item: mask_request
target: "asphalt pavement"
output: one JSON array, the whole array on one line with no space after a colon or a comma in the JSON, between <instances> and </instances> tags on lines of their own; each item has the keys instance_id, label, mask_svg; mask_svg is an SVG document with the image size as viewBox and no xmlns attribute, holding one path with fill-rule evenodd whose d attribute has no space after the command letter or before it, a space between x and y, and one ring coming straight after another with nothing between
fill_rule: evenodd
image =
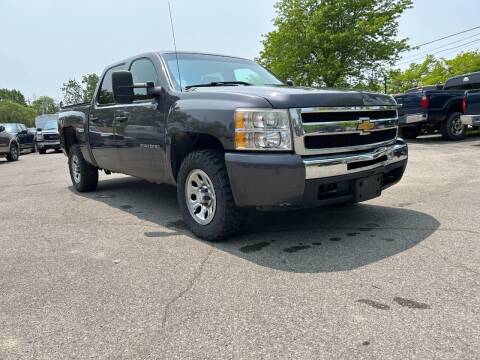
<instances>
[{"instance_id":1,"label":"asphalt pavement","mask_svg":"<svg viewBox=\"0 0 480 360\"><path fill-rule=\"evenodd\" d=\"M410 162L403 182L384 192L383 197L358 205L348 205L281 213L251 213L245 234L217 244L200 241L187 230L180 216L173 187L152 184L124 175L101 175L98 191L87 194L74 193L68 173L67 160L63 154L25 155L15 164L0 160L0 359L418 359L478 359L480 352L480 137L472 137L457 143L444 142L437 137L427 137L410 142Z\"/></svg>"}]
</instances>

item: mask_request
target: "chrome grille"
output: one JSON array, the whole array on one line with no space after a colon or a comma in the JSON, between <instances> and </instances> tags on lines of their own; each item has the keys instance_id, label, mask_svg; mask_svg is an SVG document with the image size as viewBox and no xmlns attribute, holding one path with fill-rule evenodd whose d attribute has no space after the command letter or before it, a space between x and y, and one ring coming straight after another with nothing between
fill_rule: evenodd
<instances>
[{"instance_id":1,"label":"chrome grille","mask_svg":"<svg viewBox=\"0 0 480 360\"><path fill-rule=\"evenodd\" d=\"M292 119L295 149L296 153L300 155L312 155L367 150L395 142L397 135L398 115L396 106L366 106L362 107L342 107L291 109L290 114Z\"/></svg>"}]
</instances>

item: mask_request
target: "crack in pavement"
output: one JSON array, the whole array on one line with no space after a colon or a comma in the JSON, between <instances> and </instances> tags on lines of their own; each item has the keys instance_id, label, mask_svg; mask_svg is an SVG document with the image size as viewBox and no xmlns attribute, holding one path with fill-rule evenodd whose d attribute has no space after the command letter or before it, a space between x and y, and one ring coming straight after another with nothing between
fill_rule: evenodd
<instances>
[{"instance_id":1,"label":"crack in pavement","mask_svg":"<svg viewBox=\"0 0 480 360\"><path fill-rule=\"evenodd\" d=\"M187 285L187 287L183 290L176 296L169 301L165 306L164 313L162 321L162 329L164 329L169 315L170 308L179 300L184 296L192 289L196 282L201 276L203 272L206 263L214 251L214 248L211 248L205 257L200 264L197 271Z\"/></svg>"}]
</instances>

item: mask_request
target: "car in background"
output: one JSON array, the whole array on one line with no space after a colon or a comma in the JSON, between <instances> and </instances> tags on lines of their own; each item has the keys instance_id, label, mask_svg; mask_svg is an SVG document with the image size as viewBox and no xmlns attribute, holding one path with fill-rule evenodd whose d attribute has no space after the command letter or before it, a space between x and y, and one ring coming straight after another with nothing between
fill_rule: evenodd
<instances>
[{"instance_id":1,"label":"car in background","mask_svg":"<svg viewBox=\"0 0 480 360\"><path fill-rule=\"evenodd\" d=\"M462 122L464 125L473 127L475 129L480 129L480 90L471 90L466 92L463 101L463 113L464 113L461 117Z\"/></svg>"},{"instance_id":2,"label":"car in background","mask_svg":"<svg viewBox=\"0 0 480 360\"><path fill-rule=\"evenodd\" d=\"M424 133L432 133L440 131L444 139L452 141L457 141L465 138L467 127L461 122L462 108L462 102L466 90L476 89L480 89L480 72L468 74L454 77L449 79L442 88L436 88L428 87L410 90L404 94L394 96L399 106L399 121L401 136L407 139L413 139Z\"/></svg>"},{"instance_id":3,"label":"car in background","mask_svg":"<svg viewBox=\"0 0 480 360\"><path fill-rule=\"evenodd\" d=\"M18 149L19 153L27 151L34 152L34 135L28 132L26 125L19 123L7 123L1 124L5 129L4 131L10 134L15 138L18 145Z\"/></svg>"},{"instance_id":4,"label":"car in background","mask_svg":"<svg viewBox=\"0 0 480 360\"><path fill-rule=\"evenodd\" d=\"M58 117L54 115L51 119L47 121L43 124L41 128L37 128L37 130L35 142L36 148L39 154L45 154L47 150L52 149L56 151L60 151L60 140L58 128Z\"/></svg>"},{"instance_id":5,"label":"car in background","mask_svg":"<svg viewBox=\"0 0 480 360\"><path fill-rule=\"evenodd\" d=\"M18 161L20 154L20 146L18 142L18 138L12 133L8 132L5 125L0 124L0 157L5 157L9 161Z\"/></svg>"}]
</instances>

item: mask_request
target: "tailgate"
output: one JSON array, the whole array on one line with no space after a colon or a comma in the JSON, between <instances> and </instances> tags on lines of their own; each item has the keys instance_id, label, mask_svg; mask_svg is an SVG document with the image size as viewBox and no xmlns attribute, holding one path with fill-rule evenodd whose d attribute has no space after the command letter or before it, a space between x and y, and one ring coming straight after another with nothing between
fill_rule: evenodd
<instances>
[{"instance_id":1,"label":"tailgate","mask_svg":"<svg viewBox=\"0 0 480 360\"><path fill-rule=\"evenodd\" d=\"M411 93L395 96L395 100L396 100L399 106L398 112L400 117L404 115L415 114L422 113L423 109L421 106L421 100L424 94L423 90L418 92Z\"/></svg>"}]
</instances>

